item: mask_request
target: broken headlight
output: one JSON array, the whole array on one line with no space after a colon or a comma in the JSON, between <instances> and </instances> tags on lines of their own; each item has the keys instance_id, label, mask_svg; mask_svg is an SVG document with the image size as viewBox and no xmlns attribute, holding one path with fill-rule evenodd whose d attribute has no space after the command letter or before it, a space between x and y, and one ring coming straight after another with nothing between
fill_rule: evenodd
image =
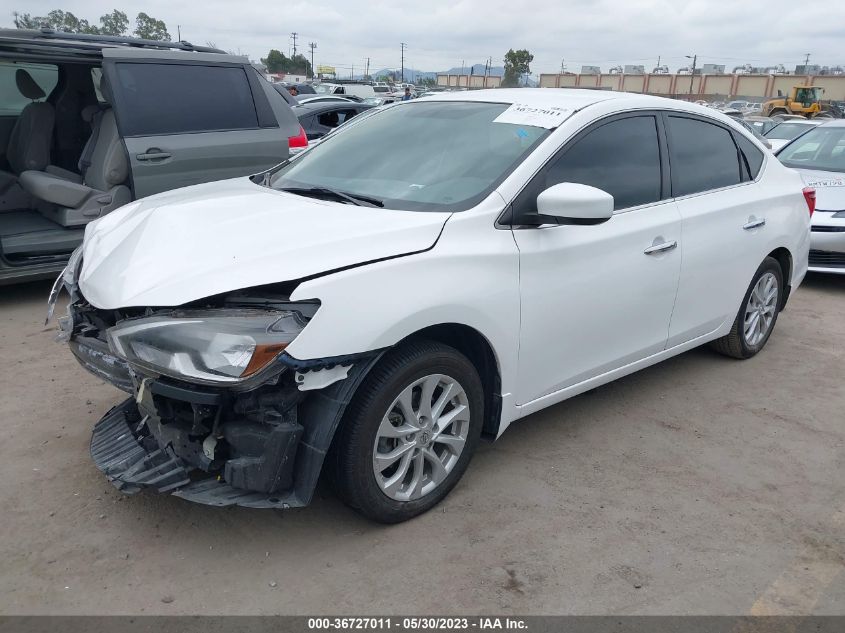
<instances>
[{"instance_id":1,"label":"broken headlight","mask_svg":"<svg viewBox=\"0 0 845 633\"><path fill-rule=\"evenodd\" d=\"M107 331L109 343L113 351L131 364L159 374L211 384L233 384L253 376L269 365L294 339L309 321L297 310L221 310L188 311L175 315L142 317L123 321Z\"/></svg>"}]
</instances>

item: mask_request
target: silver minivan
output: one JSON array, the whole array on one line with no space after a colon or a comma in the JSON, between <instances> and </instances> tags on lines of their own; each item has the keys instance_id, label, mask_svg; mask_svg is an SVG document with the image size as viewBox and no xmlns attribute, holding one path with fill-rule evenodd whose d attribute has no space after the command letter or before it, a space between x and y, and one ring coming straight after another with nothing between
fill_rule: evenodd
<instances>
[{"instance_id":1,"label":"silver minivan","mask_svg":"<svg viewBox=\"0 0 845 633\"><path fill-rule=\"evenodd\" d=\"M53 277L63 269L70 254L80 243L88 223L133 200L180 187L257 173L288 159L290 141L301 137L301 128L289 105L245 58L207 47L116 37L62 33L44 29L40 31L0 30L0 157L0 284Z\"/></svg>"}]
</instances>

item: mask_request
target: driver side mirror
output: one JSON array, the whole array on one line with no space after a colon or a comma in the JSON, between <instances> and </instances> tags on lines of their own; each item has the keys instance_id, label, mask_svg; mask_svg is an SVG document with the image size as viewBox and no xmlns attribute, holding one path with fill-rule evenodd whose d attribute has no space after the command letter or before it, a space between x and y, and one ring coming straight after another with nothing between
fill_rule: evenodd
<instances>
[{"instance_id":1,"label":"driver side mirror","mask_svg":"<svg viewBox=\"0 0 845 633\"><path fill-rule=\"evenodd\" d=\"M575 183L559 183L548 188L539 194L537 198L537 215L529 216L527 224L533 225L550 224L577 225L594 225L604 223L612 217L614 209L614 199L612 195L600 189L587 185Z\"/></svg>"}]
</instances>

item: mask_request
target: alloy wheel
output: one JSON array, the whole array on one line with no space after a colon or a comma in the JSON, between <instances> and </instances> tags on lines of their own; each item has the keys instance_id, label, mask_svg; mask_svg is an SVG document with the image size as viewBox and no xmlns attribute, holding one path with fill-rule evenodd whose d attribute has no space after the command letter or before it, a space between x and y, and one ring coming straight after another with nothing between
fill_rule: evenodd
<instances>
[{"instance_id":1,"label":"alloy wheel","mask_svg":"<svg viewBox=\"0 0 845 633\"><path fill-rule=\"evenodd\" d=\"M776 313L779 295L778 280L772 272L766 272L756 283L749 297L744 316L743 333L747 346L756 347L764 340L772 326Z\"/></svg>"},{"instance_id":2,"label":"alloy wheel","mask_svg":"<svg viewBox=\"0 0 845 633\"><path fill-rule=\"evenodd\" d=\"M442 484L458 462L467 440L470 424L470 410L468 397L464 389L455 379L443 374L431 374L415 381L403 389L384 415L376 434L373 451L373 470L378 484L383 493L392 499L400 501L411 501L429 494Z\"/></svg>"}]
</instances>

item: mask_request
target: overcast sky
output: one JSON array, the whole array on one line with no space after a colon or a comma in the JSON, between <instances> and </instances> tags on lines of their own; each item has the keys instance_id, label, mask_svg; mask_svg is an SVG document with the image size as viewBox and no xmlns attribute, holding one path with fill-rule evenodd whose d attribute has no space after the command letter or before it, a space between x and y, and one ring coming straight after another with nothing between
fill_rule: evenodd
<instances>
[{"instance_id":1,"label":"overcast sky","mask_svg":"<svg viewBox=\"0 0 845 633\"><path fill-rule=\"evenodd\" d=\"M558 71L564 58L568 70L578 72L582 64L599 65L605 70L616 64L644 64L650 71L660 55L672 71L689 63L685 55L699 54L699 63L724 63L728 70L747 62L760 67L782 63L792 70L810 52L812 63L827 65L845 64L845 2L826 2L817 5L793 0L567 0L535 0L531 2L492 0L284 0L257 1L191 0L99 1L3 0L5 23L12 24L12 10L41 15L56 7L96 23L101 15L116 7L126 12L132 22L140 10L165 21L174 40L180 24L183 38L196 44L215 43L218 47L246 54L255 59L265 56L270 47L289 53L292 31L298 32L298 50L307 50L307 42L316 42L315 64L333 65L347 73L353 64L358 74L370 56L370 70L400 66L400 42L407 43L405 68L435 71L491 59L498 66L508 48L526 48L534 54L533 73Z\"/></svg>"}]
</instances>

